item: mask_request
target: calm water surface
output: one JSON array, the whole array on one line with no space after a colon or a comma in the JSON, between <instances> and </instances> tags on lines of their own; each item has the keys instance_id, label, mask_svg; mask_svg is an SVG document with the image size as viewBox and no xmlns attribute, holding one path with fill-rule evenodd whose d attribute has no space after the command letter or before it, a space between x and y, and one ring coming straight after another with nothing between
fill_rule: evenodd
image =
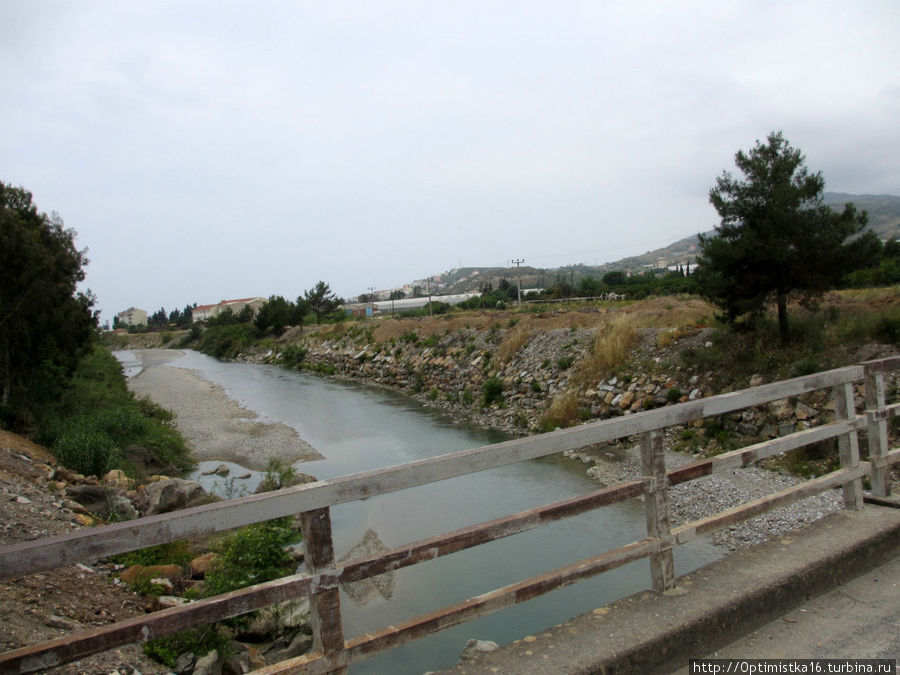
<instances>
[{"instance_id":1,"label":"calm water surface","mask_svg":"<svg viewBox=\"0 0 900 675\"><path fill-rule=\"evenodd\" d=\"M319 461L298 463L295 468L321 479L392 465L506 440L502 433L462 427L406 398L383 390L353 385L264 365L225 363L191 351L167 364L196 370L262 419L289 425L325 457ZM341 591L345 638L393 624L511 583L552 570L646 536L642 503L633 500L377 578L374 583ZM363 542L390 547L597 489L597 484L586 476L583 464L554 456L487 471L332 508L336 557L341 558ZM420 673L453 665L469 638L507 643L649 586L649 563L641 561L528 602L395 649L353 667L353 673ZM701 540L676 550L676 572L682 574L721 556L711 544ZM128 372L140 369L133 353L119 354ZM240 481L230 482L230 490L240 489Z\"/></svg>"}]
</instances>

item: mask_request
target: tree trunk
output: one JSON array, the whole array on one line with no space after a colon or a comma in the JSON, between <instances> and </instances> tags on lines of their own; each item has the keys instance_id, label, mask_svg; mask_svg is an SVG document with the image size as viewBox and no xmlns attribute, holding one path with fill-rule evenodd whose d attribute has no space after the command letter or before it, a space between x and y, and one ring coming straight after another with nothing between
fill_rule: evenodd
<instances>
[{"instance_id":1,"label":"tree trunk","mask_svg":"<svg viewBox=\"0 0 900 675\"><path fill-rule=\"evenodd\" d=\"M778 292L777 296L778 318L780 333L782 340L787 339L788 335L787 301L786 293L782 292Z\"/></svg>"}]
</instances>

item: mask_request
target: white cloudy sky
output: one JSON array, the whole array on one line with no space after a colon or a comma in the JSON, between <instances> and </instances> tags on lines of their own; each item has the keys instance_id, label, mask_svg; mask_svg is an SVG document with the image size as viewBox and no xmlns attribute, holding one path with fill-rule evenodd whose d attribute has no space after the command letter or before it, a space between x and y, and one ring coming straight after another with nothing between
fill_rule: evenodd
<instances>
[{"instance_id":1,"label":"white cloudy sky","mask_svg":"<svg viewBox=\"0 0 900 675\"><path fill-rule=\"evenodd\" d=\"M823 171L829 191L900 194L900 2L887 1L511 1L405 2L161 0L0 0L0 180L29 189L41 211L57 211L89 252L87 285L97 294L104 320L132 305L152 311L236 297L279 294L292 299L322 278L342 296L389 287L460 266L503 265L514 257L540 267L611 261L662 246L717 224L706 194L723 169L732 169L734 153L777 129L806 154L808 168Z\"/></svg>"}]
</instances>

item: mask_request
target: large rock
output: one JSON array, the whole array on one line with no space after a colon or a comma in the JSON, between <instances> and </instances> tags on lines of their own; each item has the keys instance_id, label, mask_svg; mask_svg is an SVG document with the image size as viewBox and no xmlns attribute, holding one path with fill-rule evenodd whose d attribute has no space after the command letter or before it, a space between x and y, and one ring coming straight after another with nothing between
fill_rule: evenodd
<instances>
[{"instance_id":1,"label":"large rock","mask_svg":"<svg viewBox=\"0 0 900 675\"><path fill-rule=\"evenodd\" d=\"M182 578L183 574L182 568L178 565L171 564L167 565L156 565L146 566L137 564L129 567L119 574L119 578L125 583L131 586L136 586L149 583L154 579L165 579L170 581L174 581Z\"/></svg>"},{"instance_id":2,"label":"large rock","mask_svg":"<svg viewBox=\"0 0 900 675\"><path fill-rule=\"evenodd\" d=\"M208 572L212 569L220 557L218 553L209 552L195 558L190 561L189 566L193 578L204 578Z\"/></svg>"},{"instance_id":3,"label":"large rock","mask_svg":"<svg viewBox=\"0 0 900 675\"><path fill-rule=\"evenodd\" d=\"M106 485L79 484L66 487L66 495L79 504L89 513L104 520L126 520L136 518L139 514L123 490Z\"/></svg>"},{"instance_id":4,"label":"large rock","mask_svg":"<svg viewBox=\"0 0 900 675\"><path fill-rule=\"evenodd\" d=\"M223 662L217 650L213 650L197 660L193 670L193 675L221 675Z\"/></svg>"},{"instance_id":5,"label":"large rock","mask_svg":"<svg viewBox=\"0 0 900 675\"><path fill-rule=\"evenodd\" d=\"M260 642L270 640L275 636L307 626L310 619L310 605L309 598L301 598L265 607L259 610L250 622L239 634L240 639L252 642Z\"/></svg>"},{"instance_id":6,"label":"large rock","mask_svg":"<svg viewBox=\"0 0 900 675\"><path fill-rule=\"evenodd\" d=\"M144 515L150 515L178 510L195 504L205 496L205 492L200 484L194 481L175 478L169 478L140 487L135 498L135 504Z\"/></svg>"},{"instance_id":7,"label":"large rock","mask_svg":"<svg viewBox=\"0 0 900 675\"><path fill-rule=\"evenodd\" d=\"M471 661L481 655L498 649L499 645L495 642L475 639L469 639L460 656L461 661Z\"/></svg>"},{"instance_id":8,"label":"large rock","mask_svg":"<svg viewBox=\"0 0 900 675\"><path fill-rule=\"evenodd\" d=\"M314 643L312 635L306 632L298 631L292 637L275 641L272 645L265 653L265 658L267 662L273 664L300 656L310 651Z\"/></svg>"}]
</instances>

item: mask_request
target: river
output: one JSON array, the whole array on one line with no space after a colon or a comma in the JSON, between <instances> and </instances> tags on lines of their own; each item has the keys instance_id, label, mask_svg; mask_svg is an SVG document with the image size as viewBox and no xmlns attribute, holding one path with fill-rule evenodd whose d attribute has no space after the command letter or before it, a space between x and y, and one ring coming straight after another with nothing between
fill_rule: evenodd
<instances>
[{"instance_id":1,"label":"river","mask_svg":"<svg viewBox=\"0 0 900 675\"><path fill-rule=\"evenodd\" d=\"M229 396L265 420L290 425L323 456L322 460L297 463L296 469L320 479L382 467L493 443L506 438L498 432L461 426L399 394L264 365L227 363L190 351L166 364L190 369L221 387ZM345 638L358 635L571 563L646 536L643 504L633 500L377 578L374 582L341 591ZM336 555L339 559L360 545L394 546L597 489L580 463L557 456L503 467L332 508ZM453 665L470 637L507 643L649 586L648 561L640 561L503 611L396 648L351 668L353 673L420 673ZM721 552L703 539L675 549L676 573L682 574L721 556ZM135 373L142 365L132 353L118 353L128 372ZM215 486L239 494L242 482L234 480ZM246 488L251 489L258 475L252 472ZM203 462L196 477L209 466L219 462ZM208 488L215 478L202 476Z\"/></svg>"}]
</instances>

